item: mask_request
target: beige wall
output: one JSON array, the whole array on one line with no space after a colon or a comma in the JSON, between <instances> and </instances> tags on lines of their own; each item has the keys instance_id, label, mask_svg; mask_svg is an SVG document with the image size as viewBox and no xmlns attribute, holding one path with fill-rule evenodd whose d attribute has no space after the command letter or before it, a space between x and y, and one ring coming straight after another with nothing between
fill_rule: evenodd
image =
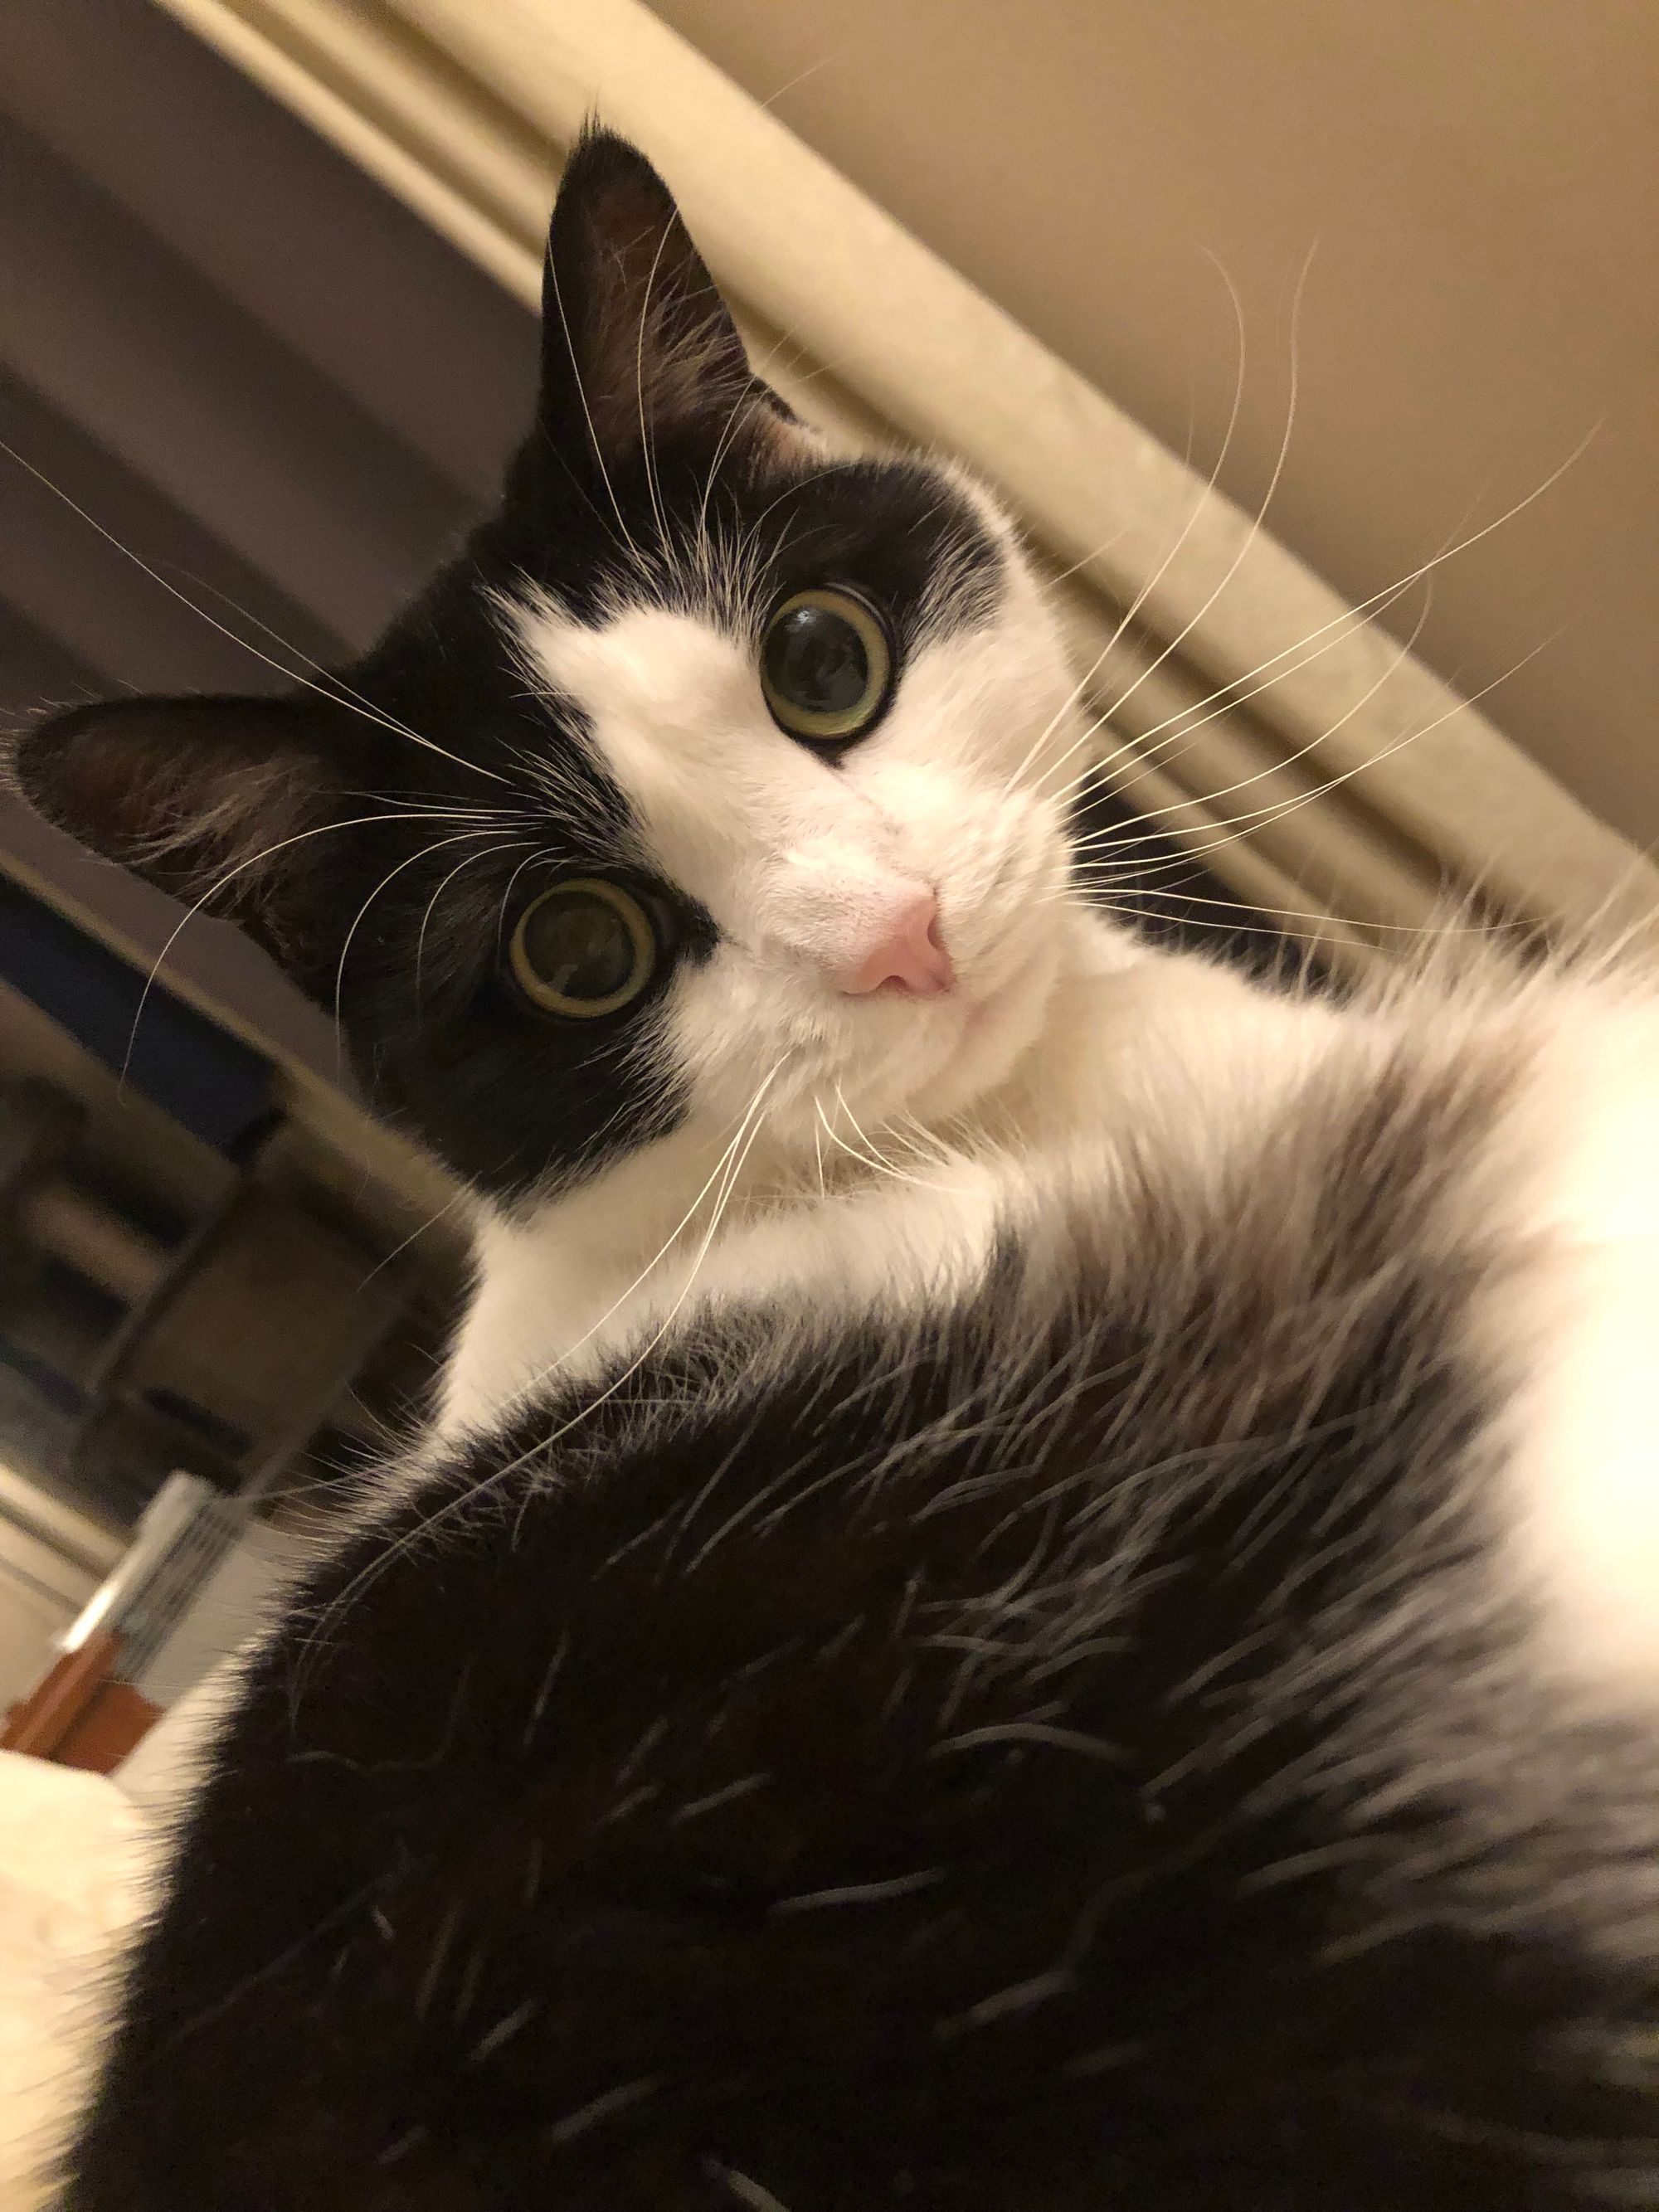
<instances>
[{"instance_id":1,"label":"beige wall","mask_svg":"<svg viewBox=\"0 0 1659 2212\"><path fill-rule=\"evenodd\" d=\"M1654 611L1659 594L1659 293L1652 248L1659 206L1659 6L1655 0L654 0L655 9L909 227L1173 446L1208 471L1232 400L1233 319L1214 255L1240 292L1248 340L1243 404L1223 486L1253 507L1269 482L1286 398L1289 302L1307 254L1297 420L1270 526L1346 592L1360 599L1539 486L1593 429L1589 447L1525 513L1439 572L1422 650L1440 672L1471 691L1535 653L1483 702L1494 718L1606 817L1643 843L1659 838L1659 679Z\"/></svg>"}]
</instances>

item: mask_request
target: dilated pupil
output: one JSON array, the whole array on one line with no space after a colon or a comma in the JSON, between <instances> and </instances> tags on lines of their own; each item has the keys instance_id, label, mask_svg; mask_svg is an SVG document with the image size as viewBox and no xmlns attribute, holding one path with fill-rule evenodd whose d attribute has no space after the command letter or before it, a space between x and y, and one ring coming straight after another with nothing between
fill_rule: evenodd
<instances>
[{"instance_id":1,"label":"dilated pupil","mask_svg":"<svg viewBox=\"0 0 1659 2212\"><path fill-rule=\"evenodd\" d=\"M784 613L773 626L765 643L766 673L776 694L812 714L833 714L850 712L865 700L870 677L868 654L855 627L843 617L829 609L804 605Z\"/></svg>"},{"instance_id":2,"label":"dilated pupil","mask_svg":"<svg viewBox=\"0 0 1659 2212\"><path fill-rule=\"evenodd\" d=\"M574 1001L605 1000L623 990L632 980L636 963L636 945L621 917L605 902L591 895L574 893L547 901L526 916L521 943L524 957L532 971L549 988Z\"/></svg>"}]
</instances>

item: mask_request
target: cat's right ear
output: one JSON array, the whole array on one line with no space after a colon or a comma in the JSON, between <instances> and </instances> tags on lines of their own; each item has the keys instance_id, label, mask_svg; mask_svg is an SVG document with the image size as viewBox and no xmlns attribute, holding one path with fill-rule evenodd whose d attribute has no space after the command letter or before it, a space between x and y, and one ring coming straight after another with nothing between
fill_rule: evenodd
<instances>
[{"instance_id":1,"label":"cat's right ear","mask_svg":"<svg viewBox=\"0 0 1659 2212\"><path fill-rule=\"evenodd\" d=\"M346 814L338 763L307 702L286 698L195 696L179 698L138 697L77 707L35 723L13 741L9 779L33 809L89 848L132 870L174 896L236 921L289 969L301 971L324 922L316 854L323 830Z\"/></svg>"},{"instance_id":2,"label":"cat's right ear","mask_svg":"<svg viewBox=\"0 0 1659 2212\"><path fill-rule=\"evenodd\" d=\"M610 131L590 125L577 143L563 175L551 218L544 272L542 374L536 430L526 456L555 455L578 484L608 494L613 476L683 433L702 426L718 433L745 402L783 410L751 371L738 331L714 280L694 246L667 185L640 151Z\"/></svg>"}]
</instances>

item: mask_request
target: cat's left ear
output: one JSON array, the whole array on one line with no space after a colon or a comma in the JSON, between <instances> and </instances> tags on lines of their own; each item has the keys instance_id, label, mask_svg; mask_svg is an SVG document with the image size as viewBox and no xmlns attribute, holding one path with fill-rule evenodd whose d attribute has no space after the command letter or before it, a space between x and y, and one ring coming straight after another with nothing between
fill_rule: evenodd
<instances>
[{"instance_id":1,"label":"cat's left ear","mask_svg":"<svg viewBox=\"0 0 1659 2212\"><path fill-rule=\"evenodd\" d=\"M342 790L346 745L323 731L310 703L299 698L226 696L137 697L79 707L40 720L12 740L0 773L37 811L92 850L131 869L185 902L237 922L303 983L313 951L331 929L321 832L351 813Z\"/></svg>"},{"instance_id":2,"label":"cat's left ear","mask_svg":"<svg viewBox=\"0 0 1659 2212\"><path fill-rule=\"evenodd\" d=\"M661 178L635 147L609 131L591 128L579 142L566 168L552 216L544 269L541 387L537 434L586 479L601 478L704 421L721 427L746 398L780 407L753 374L734 323Z\"/></svg>"}]
</instances>

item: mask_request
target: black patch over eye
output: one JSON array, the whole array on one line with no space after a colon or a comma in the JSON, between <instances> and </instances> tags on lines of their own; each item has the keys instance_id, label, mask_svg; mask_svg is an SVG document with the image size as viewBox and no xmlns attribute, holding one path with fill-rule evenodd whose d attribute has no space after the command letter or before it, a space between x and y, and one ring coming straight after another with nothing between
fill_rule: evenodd
<instances>
[{"instance_id":1,"label":"black patch over eye","mask_svg":"<svg viewBox=\"0 0 1659 2212\"><path fill-rule=\"evenodd\" d=\"M509 943L507 964L511 979L523 998L538 1011L568 1019L589 1019L619 1012L641 995L656 974L660 952L657 933L645 906L622 887L598 878L568 880L541 894L520 915Z\"/></svg>"},{"instance_id":2,"label":"black patch over eye","mask_svg":"<svg viewBox=\"0 0 1659 2212\"><path fill-rule=\"evenodd\" d=\"M787 733L805 741L827 744L848 742L866 733L880 719L891 696L895 658L886 626L875 609L857 594L843 587L824 586L801 591L783 600L769 618L762 641L760 680L772 716Z\"/></svg>"}]
</instances>

